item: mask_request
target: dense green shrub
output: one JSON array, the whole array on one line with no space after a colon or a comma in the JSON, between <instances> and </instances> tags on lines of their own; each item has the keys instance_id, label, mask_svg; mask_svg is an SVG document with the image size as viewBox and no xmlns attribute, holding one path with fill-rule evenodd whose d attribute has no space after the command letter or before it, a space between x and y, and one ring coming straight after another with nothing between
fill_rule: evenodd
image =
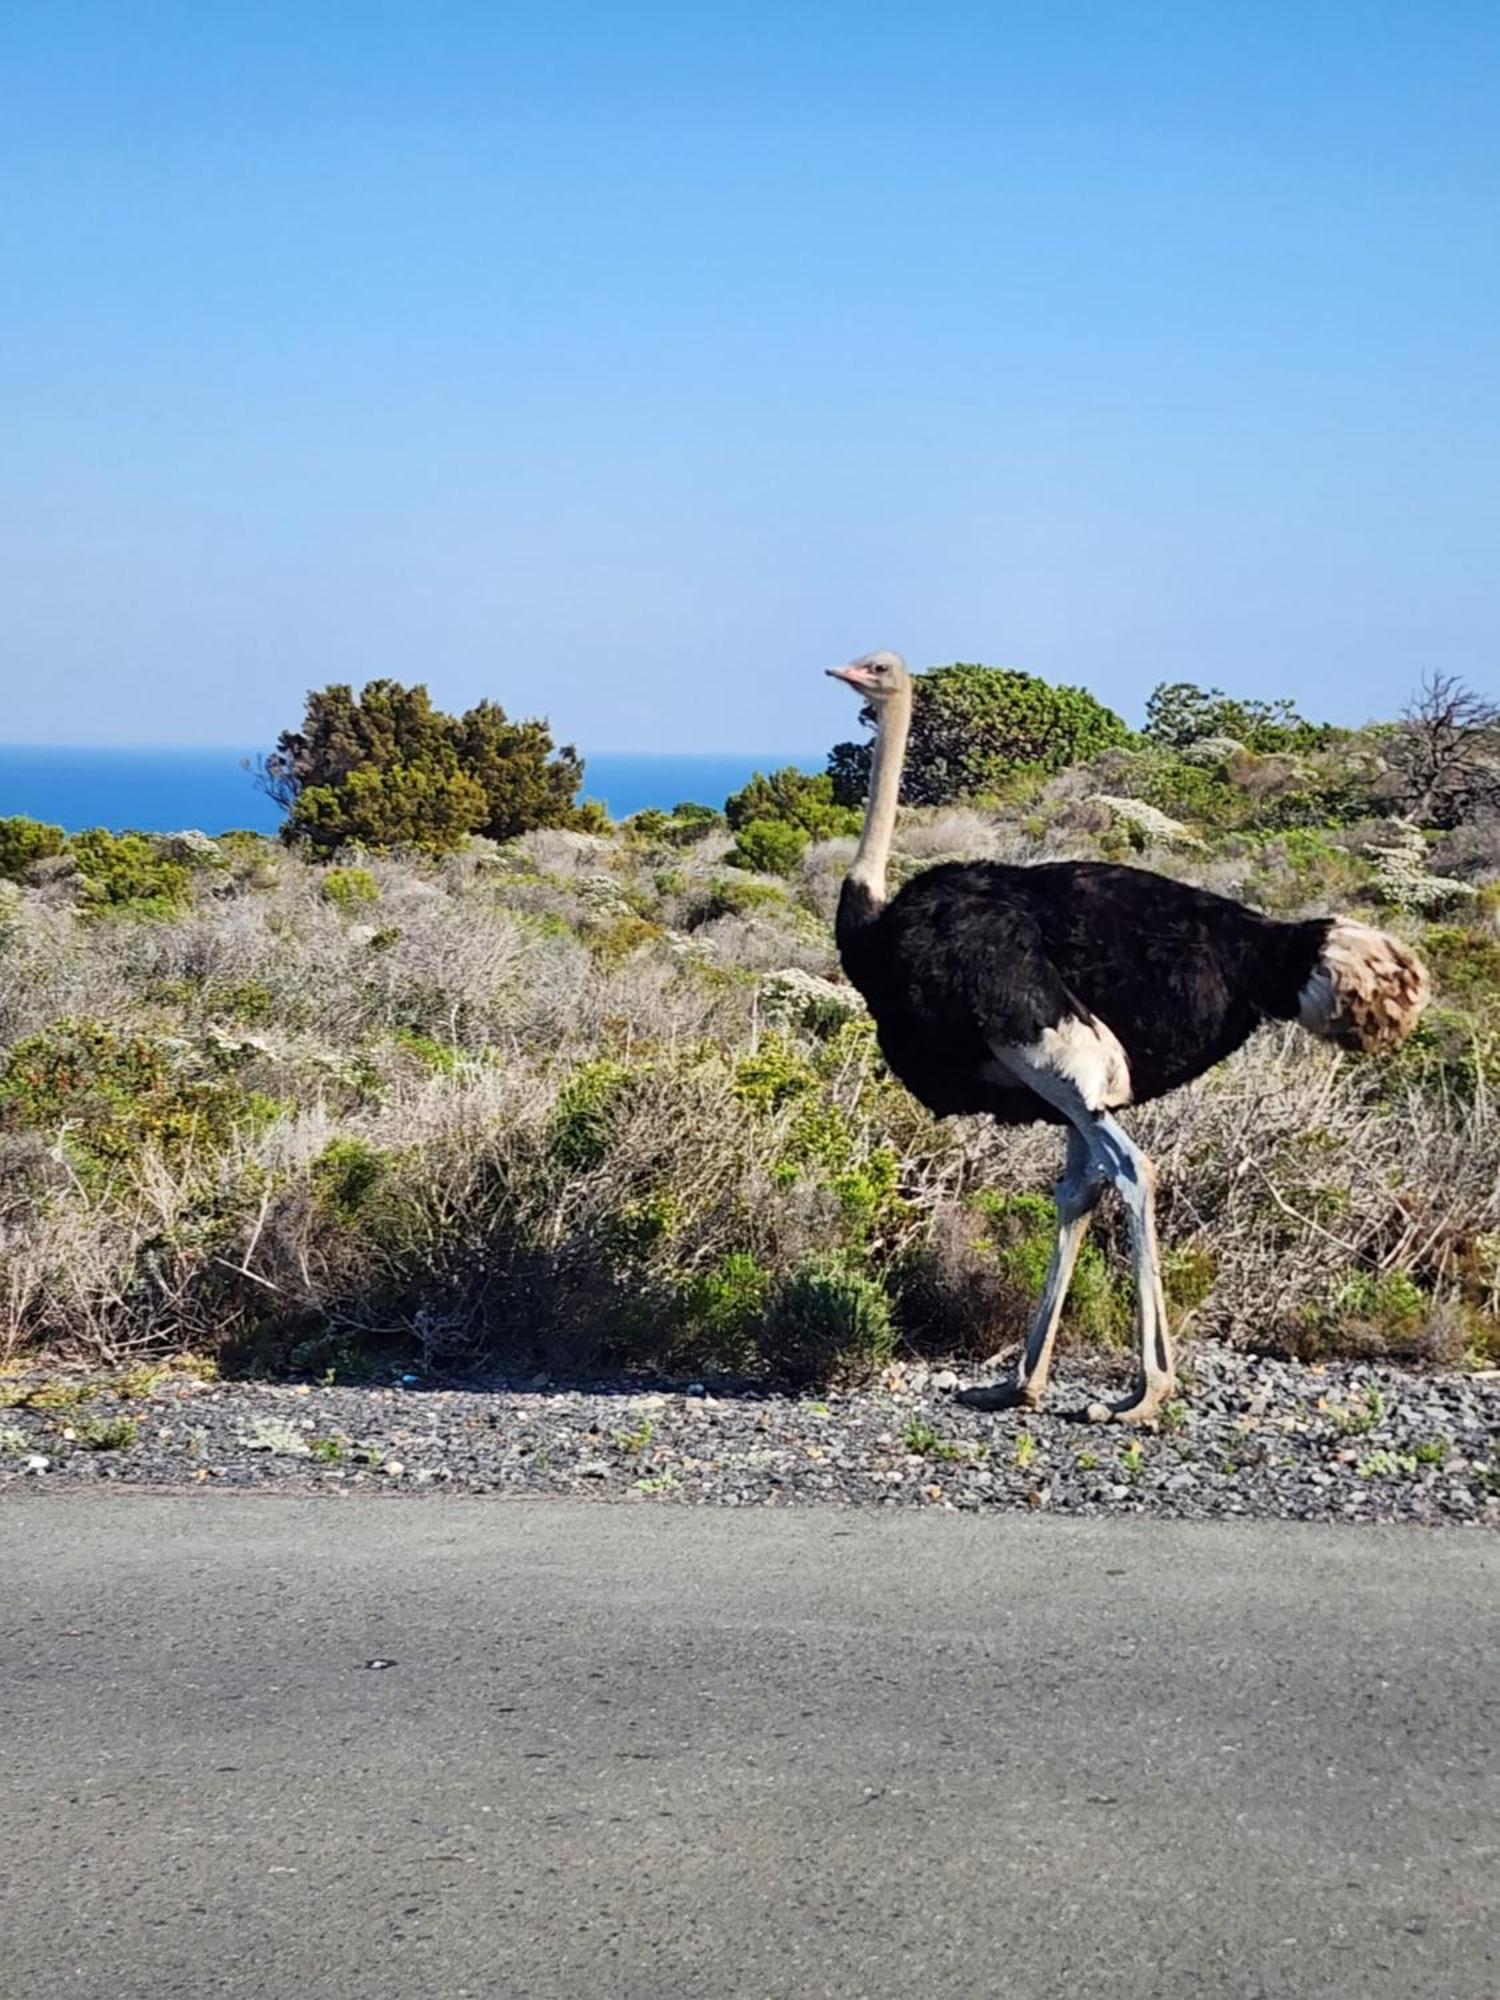
<instances>
[{"instance_id":1,"label":"dense green shrub","mask_svg":"<svg viewBox=\"0 0 1500 2000\"><path fill-rule=\"evenodd\" d=\"M975 1206L993 1225L996 1266L1025 1301L1040 1297L1056 1239L1056 1208L1050 1199L1036 1192L984 1193L977 1197ZM1086 1239L1080 1249L1065 1311L1068 1327L1095 1343L1111 1347L1123 1343L1130 1331L1132 1304L1127 1291L1117 1284L1098 1241Z\"/></svg>"},{"instance_id":2,"label":"dense green shrub","mask_svg":"<svg viewBox=\"0 0 1500 2000\"><path fill-rule=\"evenodd\" d=\"M129 832L117 835L101 828L77 835L68 842L68 851L77 866L87 908L97 913L169 916L175 913L190 896L191 869L184 863L164 857L149 837Z\"/></svg>"},{"instance_id":3,"label":"dense green shrub","mask_svg":"<svg viewBox=\"0 0 1500 2000\"><path fill-rule=\"evenodd\" d=\"M764 1110L775 1110L801 1099L817 1089L818 1074L809 1056L785 1036L766 1032L753 1050L741 1056L734 1066L734 1086L737 1097Z\"/></svg>"},{"instance_id":4,"label":"dense green shrub","mask_svg":"<svg viewBox=\"0 0 1500 2000\"><path fill-rule=\"evenodd\" d=\"M835 800L833 779L828 773L810 774L791 766L773 773L755 773L746 785L726 801L725 818L737 837L730 864L754 871L787 875L793 873L809 841L853 834L860 825L860 812Z\"/></svg>"},{"instance_id":5,"label":"dense green shrub","mask_svg":"<svg viewBox=\"0 0 1500 2000\"><path fill-rule=\"evenodd\" d=\"M347 1221L353 1221L368 1208L374 1196L387 1183L393 1164L393 1155L359 1138L343 1137L331 1141L312 1164L311 1179L320 1199L330 1212Z\"/></svg>"},{"instance_id":6,"label":"dense green shrub","mask_svg":"<svg viewBox=\"0 0 1500 2000\"><path fill-rule=\"evenodd\" d=\"M1302 1359L1317 1360L1333 1355L1363 1352L1421 1359L1428 1327L1434 1315L1434 1300L1407 1272L1358 1269L1335 1274L1317 1299L1303 1307L1286 1345Z\"/></svg>"},{"instance_id":7,"label":"dense green shrub","mask_svg":"<svg viewBox=\"0 0 1500 2000\"><path fill-rule=\"evenodd\" d=\"M328 868L319 885L324 898L346 913L365 908L379 900L379 887L373 876L366 868L352 866Z\"/></svg>"},{"instance_id":8,"label":"dense green shrub","mask_svg":"<svg viewBox=\"0 0 1500 2000\"><path fill-rule=\"evenodd\" d=\"M1378 808L1378 764L1341 744L1297 757L1240 750L1208 763L1186 757L1158 743L1107 758L1103 766L1107 789L1140 799L1205 834L1332 829L1367 817Z\"/></svg>"},{"instance_id":9,"label":"dense green shrub","mask_svg":"<svg viewBox=\"0 0 1500 2000\"><path fill-rule=\"evenodd\" d=\"M772 1276L754 1256L747 1252L732 1252L707 1270L693 1275L684 1289L681 1308L688 1350L704 1365L739 1374L753 1373L758 1356L757 1337Z\"/></svg>"},{"instance_id":10,"label":"dense green shrub","mask_svg":"<svg viewBox=\"0 0 1500 2000\"><path fill-rule=\"evenodd\" d=\"M809 838L824 839L857 832L861 814L851 806L836 801L832 776L827 772L812 774L790 766L769 774L756 772L744 787L725 801L725 817L731 830L738 832L756 823L780 822L799 827Z\"/></svg>"},{"instance_id":11,"label":"dense green shrub","mask_svg":"<svg viewBox=\"0 0 1500 2000\"><path fill-rule=\"evenodd\" d=\"M762 819L744 823L737 832L734 851L727 857L730 864L753 872L788 875L794 872L808 843L809 835L801 826L786 820Z\"/></svg>"},{"instance_id":12,"label":"dense green shrub","mask_svg":"<svg viewBox=\"0 0 1500 2000\"><path fill-rule=\"evenodd\" d=\"M64 833L62 828L24 816L0 817L0 878L19 882L34 861L55 857L63 851Z\"/></svg>"},{"instance_id":13,"label":"dense green shrub","mask_svg":"<svg viewBox=\"0 0 1500 2000\"><path fill-rule=\"evenodd\" d=\"M760 1351L776 1374L795 1384L863 1381L889 1362L895 1349L891 1304L882 1286L838 1254L809 1256L773 1288L766 1303Z\"/></svg>"},{"instance_id":14,"label":"dense green shrub","mask_svg":"<svg viewBox=\"0 0 1500 2000\"><path fill-rule=\"evenodd\" d=\"M580 1064L565 1081L556 1101L552 1132L552 1156L565 1173L585 1172L600 1164L606 1156L614 1127L632 1083L632 1073L628 1066L612 1059L601 1059Z\"/></svg>"},{"instance_id":15,"label":"dense green shrub","mask_svg":"<svg viewBox=\"0 0 1500 2000\"><path fill-rule=\"evenodd\" d=\"M1268 700L1230 697L1218 688L1204 689L1190 682L1158 683L1148 700L1144 733L1148 741L1179 751L1207 738L1229 738L1256 752L1312 749L1325 741L1333 733L1328 726L1307 722L1288 698Z\"/></svg>"},{"instance_id":16,"label":"dense green shrub","mask_svg":"<svg viewBox=\"0 0 1500 2000\"><path fill-rule=\"evenodd\" d=\"M459 718L455 733L460 767L480 784L485 800L484 816L477 831L499 842L538 828L553 827L597 829L598 814L581 815L574 801L583 779L584 765L571 745L555 749L546 723L536 719L512 723L498 704L485 700Z\"/></svg>"},{"instance_id":17,"label":"dense green shrub","mask_svg":"<svg viewBox=\"0 0 1500 2000\"><path fill-rule=\"evenodd\" d=\"M1493 930L1447 924L1428 926L1423 939L1423 953L1441 994L1493 1016L1500 1027L1500 937Z\"/></svg>"},{"instance_id":18,"label":"dense green shrub","mask_svg":"<svg viewBox=\"0 0 1500 2000\"><path fill-rule=\"evenodd\" d=\"M901 797L911 805L944 805L1003 789L1019 766L1055 772L1130 739L1124 721L1083 689L1052 685L1026 672L957 663L915 677L913 718ZM852 742L836 745L829 757L829 774L835 799L846 807L861 804L868 791L872 745ZM872 727L874 711L866 704L860 719Z\"/></svg>"},{"instance_id":19,"label":"dense green shrub","mask_svg":"<svg viewBox=\"0 0 1500 2000\"><path fill-rule=\"evenodd\" d=\"M627 837L645 842L660 842L679 847L690 846L725 824L724 814L711 806L690 802L681 802L667 812L652 807L637 813L622 824Z\"/></svg>"},{"instance_id":20,"label":"dense green shrub","mask_svg":"<svg viewBox=\"0 0 1500 2000\"><path fill-rule=\"evenodd\" d=\"M784 910L788 907L785 891L778 884L757 881L729 874L711 876L692 903L684 920L689 930L726 916L743 916Z\"/></svg>"},{"instance_id":21,"label":"dense green shrub","mask_svg":"<svg viewBox=\"0 0 1500 2000\"><path fill-rule=\"evenodd\" d=\"M262 770L265 789L289 810L282 837L325 853L353 843L377 849L404 846L440 853L459 847L471 832L502 842L536 828L597 826L601 813L574 803L584 768L570 745L557 750L543 721L512 722L498 704L486 701L456 718L434 708L426 688L381 679L368 684L357 700L348 684L335 684L309 695L302 729L284 732Z\"/></svg>"},{"instance_id":22,"label":"dense green shrub","mask_svg":"<svg viewBox=\"0 0 1500 2000\"><path fill-rule=\"evenodd\" d=\"M299 793L285 828L286 837L327 853L351 845L377 850L406 846L437 854L459 848L483 818L484 793L474 779L461 771L434 769L417 764L399 763L386 767L356 769L335 785L309 786Z\"/></svg>"},{"instance_id":23,"label":"dense green shrub","mask_svg":"<svg viewBox=\"0 0 1500 2000\"><path fill-rule=\"evenodd\" d=\"M194 1150L222 1147L238 1132L259 1128L277 1109L267 1096L247 1089L241 1075L254 1051L210 1034L191 1041L122 1032L107 1024L86 1020L60 1020L50 1028L13 1044L0 1071L0 1130L32 1129L61 1136L69 1157L82 1172L97 1174L130 1162L149 1144L171 1160Z\"/></svg>"},{"instance_id":24,"label":"dense green shrub","mask_svg":"<svg viewBox=\"0 0 1500 2000\"><path fill-rule=\"evenodd\" d=\"M1253 806L1246 796L1231 784L1223 772L1205 768L1172 755L1156 753L1131 757L1124 765L1118 783L1131 795L1202 832L1222 832L1242 828L1253 816Z\"/></svg>"}]
</instances>

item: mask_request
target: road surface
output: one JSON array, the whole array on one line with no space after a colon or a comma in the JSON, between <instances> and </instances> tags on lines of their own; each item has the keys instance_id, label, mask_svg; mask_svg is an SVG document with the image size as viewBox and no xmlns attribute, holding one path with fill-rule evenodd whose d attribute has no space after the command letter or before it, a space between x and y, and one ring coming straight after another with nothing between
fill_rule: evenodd
<instances>
[{"instance_id":1,"label":"road surface","mask_svg":"<svg viewBox=\"0 0 1500 2000\"><path fill-rule=\"evenodd\" d=\"M1492 2000L1500 1990L1496 1791L1497 1541L1483 1533L804 1511L737 1513L649 1505L27 1494L0 1507L0 1988L6 2000L517 1996L515 2000L838 1996L1112 2000L1116 1996Z\"/></svg>"}]
</instances>

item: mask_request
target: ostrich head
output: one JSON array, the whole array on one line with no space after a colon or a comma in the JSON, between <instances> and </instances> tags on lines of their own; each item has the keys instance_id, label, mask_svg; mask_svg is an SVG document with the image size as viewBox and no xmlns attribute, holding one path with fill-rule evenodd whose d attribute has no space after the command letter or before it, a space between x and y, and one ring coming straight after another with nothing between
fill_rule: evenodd
<instances>
[{"instance_id":1,"label":"ostrich head","mask_svg":"<svg viewBox=\"0 0 1500 2000\"><path fill-rule=\"evenodd\" d=\"M891 651L876 651L857 658L846 665L827 669L829 675L845 682L864 698L879 707L895 696L910 693L911 678L901 654Z\"/></svg>"}]
</instances>

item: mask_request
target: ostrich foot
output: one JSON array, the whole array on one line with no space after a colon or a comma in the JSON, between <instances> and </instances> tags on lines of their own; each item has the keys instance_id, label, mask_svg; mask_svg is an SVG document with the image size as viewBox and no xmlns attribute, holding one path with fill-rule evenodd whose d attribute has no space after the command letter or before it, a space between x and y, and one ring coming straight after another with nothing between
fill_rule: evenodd
<instances>
[{"instance_id":1,"label":"ostrich foot","mask_svg":"<svg viewBox=\"0 0 1500 2000\"><path fill-rule=\"evenodd\" d=\"M1170 1397L1175 1385L1170 1377L1158 1377L1139 1386L1132 1396L1114 1403L1098 1401L1089 1404L1083 1413L1086 1421L1093 1424L1119 1423L1141 1427L1154 1427L1157 1423L1162 1403Z\"/></svg>"},{"instance_id":2,"label":"ostrich foot","mask_svg":"<svg viewBox=\"0 0 1500 2000\"><path fill-rule=\"evenodd\" d=\"M1040 1396L1014 1378L999 1383L971 1385L958 1390L954 1399L959 1403L978 1410L992 1412L1013 1408L1036 1409L1040 1403Z\"/></svg>"}]
</instances>

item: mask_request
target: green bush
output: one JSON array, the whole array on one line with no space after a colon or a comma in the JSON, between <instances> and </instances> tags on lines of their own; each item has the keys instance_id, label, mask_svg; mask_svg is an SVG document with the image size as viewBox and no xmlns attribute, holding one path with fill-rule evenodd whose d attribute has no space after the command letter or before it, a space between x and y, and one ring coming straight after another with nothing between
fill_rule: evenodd
<instances>
[{"instance_id":1,"label":"green bush","mask_svg":"<svg viewBox=\"0 0 1500 2000\"><path fill-rule=\"evenodd\" d=\"M1302 1309L1290 1345L1306 1360L1350 1352L1399 1356L1421 1356L1424 1348L1424 1333L1433 1314L1433 1299L1405 1270L1349 1270L1329 1283L1322 1298Z\"/></svg>"},{"instance_id":2,"label":"green bush","mask_svg":"<svg viewBox=\"0 0 1500 2000\"><path fill-rule=\"evenodd\" d=\"M585 928L583 935L591 950L607 962L619 962L664 936L664 927L630 912L591 920Z\"/></svg>"},{"instance_id":3,"label":"green bush","mask_svg":"<svg viewBox=\"0 0 1500 2000\"><path fill-rule=\"evenodd\" d=\"M1422 939L1422 952L1441 995L1478 1012L1491 1012L1500 1026L1500 937L1480 928L1455 925L1429 925Z\"/></svg>"},{"instance_id":4,"label":"green bush","mask_svg":"<svg viewBox=\"0 0 1500 2000\"><path fill-rule=\"evenodd\" d=\"M890 1361L895 1345L890 1301L881 1286L836 1254L807 1257L771 1290L767 1300L761 1342L762 1355L776 1374L797 1385L863 1381Z\"/></svg>"},{"instance_id":5,"label":"green bush","mask_svg":"<svg viewBox=\"0 0 1500 2000\"><path fill-rule=\"evenodd\" d=\"M579 1064L569 1075L559 1093L553 1115L551 1153L558 1166L569 1174L585 1172L603 1162L634 1075L626 1065L607 1058Z\"/></svg>"},{"instance_id":6,"label":"green bush","mask_svg":"<svg viewBox=\"0 0 1500 2000\"><path fill-rule=\"evenodd\" d=\"M659 842L678 847L689 846L724 825L724 815L710 806L684 801L674 806L669 813L651 807L634 815L622 824L629 838L646 842Z\"/></svg>"},{"instance_id":7,"label":"green bush","mask_svg":"<svg viewBox=\"0 0 1500 2000\"><path fill-rule=\"evenodd\" d=\"M999 1270L1023 1298L1040 1298L1056 1239L1056 1207L1050 1198L1033 1192L1005 1193L986 1191L976 1197L975 1207L995 1225L995 1253ZM1128 1337L1132 1311L1128 1295L1115 1281L1105 1254L1097 1242L1086 1238L1080 1249L1065 1309L1065 1325L1097 1345L1116 1346Z\"/></svg>"},{"instance_id":8,"label":"green bush","mask_svg":"<svg viewBox=\"0 0 1500 2000\"><path fill-rule=\"evenodd\" d=\"M793 874L810 838L805 829L789 821L767 819L748 822L737 831L734 851L728 858L730 864L753 872L786 875Z\"/></svg>"},{"instance_id":9,"label":"green bush","mask_svg":"<svg viewBox=\"0 0 1500 2000\"><path fill-rule=\"evenodd\" d=\"M440 1041L418 1030L398 1027L393 1033L392 1042L429 1073L449 1076L456 1075L461 1068L463 1059L458 1049L450 1043Z\"/></svg>"},{"instance_id":10,"label":"green bush","mask_svg":"<svg viewBox=\"0 0 1500 2000\"><path fill-rule=\"evenodd\" d=\"M758 823L777 822L800 828L808 838L823 839L858 832L860 812L835 800L833 779L827 772L811 774L790 766L771 774L755 773L745 787L725 800L725 818L731 830L738 832Z\"/></svg>"},{"instance_id":11,"label":"green bush","mask_svg":"<svg viewBox=\"0 0 1500 2000\"><path fill-rule=\"evenodd\" d=\"M344 1221L357 1219L385 1184L393 1166L393 1155L359 1138L347 1137L331 1140L311 1166L311 1180L323 1207Z\"/></svg>"},{"instance_id":12,"label":"green bush","mask_svg":"<svg viewBox=\"0 0 1500 2000\"><path fill-rule=\"evenodd\" d=\"M728 915L748 915L758 911L781 910L786 907L786 893L776 884L740 878L727 874L711 878L700 897L693 903L684 920L689 930Z\"/></svg>"},{"instance_id":13,"label":"green bush","mask_svg":"<svg viewBox=\"0 0 1500 2000\"><path fill-rule=\"evenodd\" d=\"M512 722L498 704L485 700L459 718L454 732L460 768L479 783L485 799L484 814L477 830L490 839L502 842L532 830L554 827L600 832L608 825L602 807L596 803L574 804L584 773L584 765L570 745L555 750L547 724L539 719Z\"/></svg>"},{"instance_id":14,"label":"green bush","mask_svg":"<svg viewBox=\"0 0 1500 2000\"><path fill-rule=\"evenodd\" d=\"M214 982L204 989L202 1001L204 1014L228 1018L245 1027L265 1027L275 1022L279 1005L277 996L264 980L247 979L235 981Z\"/></svg>"},{"instance_id":15,"label":"green bush","mask_svg":"<svg viewBox=\"0 0 1500 2000\"><path fill-rule=\"evenodd\" d=\"M540 827L600 827L603 809L575 803L584 767L569 745L555 751L547 725L539 720L512 722L498 704L486 701L456 718L434 708L425 685L408 687L389 679L370 682L357 699L346 683L309 694L302 728L283 732L261 775L265 789L289 810L282 837L326 853L354 843L376 849L403 846L440 854L458 848L472 832L501 842Z\"/></svg>"},{"instance_id":16,"label":"green bush","mask_svg":"<svg viewBox=\"0 0 1500 2000\"><path fill-rule=\"evenodd\" d=\"M1239 832L1308 832L1318 837L1371 813L1374 776L1360 765L1333 752L1304 759L1238 754L1218 765L1195 762L1157 744L1106 760L1106 789L1139 798L1208 835Z\"/></svg>"},{"instance_id":17,"label":"green bush","mask_svg":"<svg viewBox=\"0 0 1500 2000\"><path fill-rule=\"evenodd\" d=\"M191 871L187 865L163 857L149 837L136 833L113 834L102 828L78 834L68 842L68 851L77 864L86 907L95 913L171 916L181 909L190 895Z\"/></svg>"},{"instance_id":18,"label":"green bush","mask_svg":"<svg viewBox=\"0 0 1500 2000\"><path fill-rule=\"evenodd\" d=\"M762 1110L775 1110L817 1090L818 1074L808 1058L788 1039L777 1033L770 1032L763 1035L757 1047L740 1058L734 1066L734 1087L737 1096Z\"/></svg>"},{"instance_id":19,"label":"green bush","mask_svg":"<svg viewBox=\"0 0 1500 2000\"><path fill-rule=\"evenodd\" d=\"M1253 816L1252 803L1219 772L1186 761L1174 755L1157 753L1131 758L1119 780L1132 796L1204 832L1221 832L1239 829Z\"/></svg>"},{"instance_id":20,"label":"green bush","mask_svg":"<svg viewBox=\"0 0 1500 2000\"><path fill-rule=\"evenodd\" d=\"M689 1280L682 1297L681 1312L688 1330L689 1350L705 1365L736 1373L752 1371L758 1355L757 1335L770 1283L770 1273L748 1252L734 1252Z\"/></svg>"},{"instance_id":21,"label":"green bush","mask_svg":"<svg viewBox=\"0 0 1500 2000\"><path fill-rule=\"evenodd\" d=\"M377 902L380 894L379 888L372 874L361 866L329 867L322 878L320 886L323 897L344 913L348 914Z\"/></svg>"},{"instance_id":22,"label":"green bush","mask_svg":"<svg viewBox=\"0 0 1500 2000\"><path fill-rule=\"evenodd\" d=\"M62 828L24 816L0 818L0 878L19 882L34 861L53 857L63 852L65 836Z\"/></svg>"},{"instance_id":23,"label":"green bush","mask_svg":"<svg viewBox=\"0 0 1500 2000\"><path fill-rule=\"evenodd\" d=\"M1449 1006L1440 999L1429 1006L1404 1044L1383 1062L1374 1079L1374 1086L1393 1101L1412 1085L1436 1101L1484 1104L1500 1092L1500 1007Z\"/></svg>"},{"instance_id":24,"label":"green bush","mask_svg":"<svg viewBox=\"0 0 1500 2000\"><path fill-rule=\"evenodd\" d=\"M944 805L1002 791L1018 766L1055 772L1130 740L1124 721L1083 689L1053 685L1025 672L962 663L934 669L915 678L913 716L901 797L911 805ZM861 804L868 792L872 745L852 742L836 745L828 758L833 797L848 808ZM873 710L866 704L860 719L873 726Z\"/></svg>"},{"instance_id":25,"label":"green bush","mask_svg":"<svg viewBox=\"0 0 1500 2000\"><path fill-rule=\"evenodd\" d=\"M237 1132L259 1128L277 1109L269 1098L246 1089L239 1073L252 1053L208 1036L192 1041L125 1033L96 1021L64 1019L13 1044L0 1071L0 1129L62 1135L69 1156L81 1172L98 1173L130 1162L149 1144L172 1159L226 1145Z\"/></svg>"},{"instance_id":26,"label":"green bush","mask_svg":"<svg viewBox=\"0 0 1500 2000\"><path fill-rule=\"evenodd\" d=\"M299 793L283 832L289 841L305 843L324 853L352 845L379 851L401 846L437 854L460 848L484 816L484 796L476 781L462 771L434 769L418 764L398 763L382 768L369 767L352 770L338 784L309 786Z\"/></svg>"},{"instance_id":27,"label":"green bush","mask_svg":"<svg viewBox=\"0 0 1500 2000\"><path fill-rule=\"evenodd\" d=\"M1158 683L1148 700L1144 733L1147 740L1177 751L1209 737L1231 738L1251 750L1264 752L1311 749L1325 741L1332 732L1327 725L1312 724L1302 717L1289 699L1242 699L1228 696L1218 688L1203 689L1190 682Z\"/></svg>"}]
</instances>

